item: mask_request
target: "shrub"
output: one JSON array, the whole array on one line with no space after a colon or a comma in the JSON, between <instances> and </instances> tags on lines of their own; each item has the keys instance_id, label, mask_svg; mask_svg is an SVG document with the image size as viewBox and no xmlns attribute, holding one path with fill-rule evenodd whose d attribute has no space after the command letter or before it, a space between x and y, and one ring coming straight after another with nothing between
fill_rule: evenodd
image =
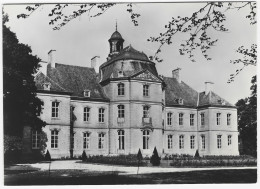
<instances>
[{"instance_id":1,"label":"shrub","mask_svg":"<svg viewBox=\"0 0 260 189\"><path fill-rule=\"evenodd\" d=\"M160 159L161 159L158 154L156 147L155 146L153 153L153 154L150 160L150 164L151 162L153 166L159 166L160 164Z\"/></svg>"},{"instance_id":2,"label":"shrub","mask_svg":"<svg viewBox=\"0 0 260 189\"><path fill-rule=\"evenodd\" d=\"M144 160L143 159L142 154L140 148L139 149L137 156L138 161Z\"/></svg>"},{"instance_id":3,"label":"shrub","mask_svg":"<svg viewBox=\"0 0 260 189\"><path fill-rule=\"evenodd\" d=\"M200 156L198 151L197 149L194 157L196 158L199 158Z\"/></svg>"},{"instance_id":4,"label":"shrub","mask_svg":"<svg viewBox=\"0 0 260 189\"><path fill-rule=\"evenodd\" d=\"M45 155L45 160L47 161L51 161L51 156L48 150L47 151Z\"/></svg>"},{"instance_id":5,"label":"shrub","mask_svg":"<svg viewBox=\"0 0 260 189\"><path fill-rule=\"evenodd\" d=\"M87 158L86 154L85 149L82 154L81 159L82 161L86 161L87 159Z\"/></svg>"}]
</instances>

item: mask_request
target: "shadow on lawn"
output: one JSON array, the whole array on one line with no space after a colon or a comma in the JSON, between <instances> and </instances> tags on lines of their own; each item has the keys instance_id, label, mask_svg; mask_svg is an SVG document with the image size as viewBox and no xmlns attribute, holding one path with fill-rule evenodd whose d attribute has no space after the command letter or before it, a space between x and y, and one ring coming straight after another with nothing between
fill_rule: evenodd
<instances>
[{"instance_id":1,"label":"shadow on lawn","mask_svg":"<svg viewBox=\"0 0 260 189\"><path fill-rule=\"evenodd\" d=\"M48 171L39 171L31 173L12 175L5 175L5 185L105 185L128 184L182 184L225 183L255 183L257 179L257 169L246 169L230 170L226 170L195 171L186 172L164 173L145 174L137 175L120 175L118 171L108 172L91 172L84 170L52 170L50 178L48 175Z\"/></svg>"}]
</instances>

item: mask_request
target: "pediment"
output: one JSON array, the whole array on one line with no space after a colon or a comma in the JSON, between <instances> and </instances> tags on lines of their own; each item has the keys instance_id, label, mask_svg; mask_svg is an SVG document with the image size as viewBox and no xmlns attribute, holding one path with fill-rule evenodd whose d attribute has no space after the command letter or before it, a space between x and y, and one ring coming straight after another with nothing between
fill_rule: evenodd
<instances>
[{"instance_id":1,"label":"pediment","mask_svg":"<svg viewBox=\"0 0 260 189\"><path fill-rule=\"evenodd\" d=\"M135 79L147 80L161 82L161 81L157 76L153 75L150 71L146 70L141 72L140 72L134 75L132 78Z\"/></svg>"}]
</instances>

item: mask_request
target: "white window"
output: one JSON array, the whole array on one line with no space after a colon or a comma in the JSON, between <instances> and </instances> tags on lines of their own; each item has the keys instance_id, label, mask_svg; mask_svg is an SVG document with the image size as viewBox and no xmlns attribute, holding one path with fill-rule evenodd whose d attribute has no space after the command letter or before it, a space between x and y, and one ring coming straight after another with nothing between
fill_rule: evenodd
<instances>
[{"instance_id":1,"label":"white window","mask_svg":"<svg viewBox=\"0 0 260 189\"><path fill-rule=\"evenodd\" d=\"M118 86L118 95L122 95L121 96L125 95L125 88L123 83L119 83Z\"/></svg>"},{"instance_id":2,"label":"white window","mask_svg":"<svg viewBox=\"0 0 260 189\"><path fill-rule=\"evenodd\" d=\"M183 113L179 113L179 125L183 125Z\"/></svg>"},{"instance_id":3,"label":"white window","mask_svg":"<svg viewBox=\"0 0 260 189\"><path fill-rule=\"evenodd\" d=\"M90 91L88 90L84 90L83 94L85 98L86 97L90 97Z\"/></svg>"},{"instance_id":4,"label":"white window","mask_svg":"<svg viewBox=\"0 0 260 189\"><path fill-rule=\"evenodd\" d=\"M99 123L104 123L104 113L105 109L103 108L99 108L99 118L98 116Z\"/></svg>"},{"instance_id":5,"label":"white window","mask_svg":"<svg viewBox=\"0 0 260 189\"><path fill-rule=\"evenodd\" d=\"M56 102L52 102L52 118L58 118L59 116L59 102L55 101Z\"/></svg>"},{"instance_id":6,"label":"white window","mask_svg":"<svg viewBox=\"0 0 260 189\"><path fill-rule=\"evenodd\" d=\"M228 146L231 145L232 141L232 136L230 135L228 135Z\"/></svg>"},{"instance_id":7,"label":"white window","mask_svg":"<svg viewBox=\"0 0 260 189\"><path fill-rule=\"evenodd\" d=\"M143 106L143 116L144 118L148 118L149 116L149 106Z\"/></svg>"},{"instance_id":8,"label":"white window","mask_svg":"<svg viewBox=\"0 0 260 189\"><path fill-rule=\"evenodd\" d=\"M205 149L205 135L201 135L201 148L204 149Z\"/></svg>"},{"instance_id":9,"label":"white window","mask_svg":"<svg viewBox=\"0 0 260 189\"><path fill-rule=\"evenodd\" d=\"M90 121L90 108L88 107L84 107L83 116L83 121L88 122Z\"/></svg>"},{"instance_id":10,"label":"white window","mask_svg":"<svg viewBox=\"0 0 260 189\"><path fill-rule=\"evenodd\" d=\"M90 133L83 133L83 148L85 149L89 149L90 147Z\"/></svg>"},{"instance_id":11,"label":"white window","mask_svg":"<svg viewBox=\"0 0 260 189\"><path fill-rule=\"evenodd\" d=\"M98 149L104 149L104 135L106 134L102 133L99 133L98 138Z\"/></svg>"},{"instance_id":12,"label":"white window","mask_svg":"<svg viewBox=\"0 0 260 189\"><path fill-rule=\"evenodd\" d=\"M124 105L118 105L118 118L124 118L125 116L125 110Z\"/></svg>"},{"instance_id":13,"label":"white window","mask_svg":"<svg viewBox=\"0 0 260 189\"><path fill-rule=\"evenodd\" d=\"M219 150L222 146L221 135L217 135L217 147Z\"/></svg>"},{"instance_id":14,"label":"white window","mask_svg":"<svg viewBox=\"0 0 260 189\"><path fill-rule=\"evenodd\" d=\"M172 149L173 145L173 136L172 135L168 135L168 149Z\"/></svg>"},{"instance_id":15,"label":"white window","mask_svg":"<svg viewBox=\"0 0 260 189\"><path fill-rule=\"evenodd\" d=\"M149 85L143 85L143 96L147 96L145 97L149 96Z\"/></svg>"},{"instance_id":16,"label":"white window","mask_svg":"<svg viewBox=\"0 0 260 189\"><path fill-rule=\"evenodd\" d=\"M181 135L179 137L179 149L184 149L184 137L185 136Z\"/></svg>"},{"instance_id":17,"label":"white window","mask_svg":"<svg viewBox=\"0 0 260 189\"><path fill-rule=\"evenodd\" d=\"M124 134L125 134L124 130L120 130L118 131L118 135L119 139L118 137L119 144L119 148L120 150L124 150L124 145L125 143L124 138Z\"/></svg>"},{"instance_id":18,"label":"white window","mask_svg":"<svg viewBox=\"0 0 260 189\"><path fill-rule=\"evenodd\" d=\"M216 119L217 125L220 125L221 117L221 113L217 113L216 115Z\"/></svg>"},{"instance_id":19,"label":"white window","mask_svg":"<svg viewBox=\"0 0 260 189\"><path fill-rule=\"evenodd\" d=\"M201 113L201 126L204 126L205 124L205 114L203 113Z\"/></svg>"},{"instance_id":20,"label":"white window","mask_svg":"<svg viewBox=\"0 0 260 189\"><path fill-rule=\"evenodd\" d=\"M195 136L193 135L191 136L190 137L190 148L193 149L195 148Z\"/></svg>"},{"instance_id":21,"label":"white window","mask_svg":"<svg viewBox=\"0 0 260 189\"><path fill-rule=\"evenodd\" d=\"M190 126L194 126L194 114L190 114Z\"/></svg>"},{"instance_id":22,"label":"white window","mask_svg":"<svg viewBox=\"0 0 260 189\"><path fill-rule=\"evenodd\" d=\"M143 149L149 149L149 131L148 130L144 130L143 133Z\"/></svg>"},{"instance_id":23,"label":"white window","mask_svg":"<svg viewBox=\"0 0 260 189\"><path fill-rule=\"evenodd\" d=\"M172 114L173 113L169 112L167 114L167 125L172 125Z\"/></svg>"},{"instance_id":24,"label":"white window","mask_svg":"<svg viewBox=\"0 0 260 189\"><path fill-rule=\"evenodd\" d=\"M35 130L32 130L32 149L39 149L40 147L40 132Z\"/></svg>"},{"instance_id":25,"label":"white window","mask_svg":"<svg viewBox=\"0 0 260 189\"><path fill-rule=\"evenodd\" d=\"M51 133L51 148L55 149L58 148L58 131L56 130L52 130Z\"/></svg>"},{"instance_id":26,"label":"white window","mask_svg":"<svg viewBox=\"0 0 260 189\"><path fill-rule=\"evenodd\" d=\"M231 125L231 114L227 114L227 125Z\"/></svg>"}]
</instances>

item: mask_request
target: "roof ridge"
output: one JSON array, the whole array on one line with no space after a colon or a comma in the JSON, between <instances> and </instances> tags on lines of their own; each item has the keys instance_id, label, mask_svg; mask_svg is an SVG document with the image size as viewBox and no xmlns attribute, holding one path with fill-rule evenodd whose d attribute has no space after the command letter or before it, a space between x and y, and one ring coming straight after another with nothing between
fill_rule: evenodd
<instances>
[{"instance_id":1,"label":"roof ridge","mask_svg":"<svg viewBox=\"0 0 260 189\"><path fill-rule=\"evenodd\" d=\"M82 66L76 65L72 65L66 64L56 63L56 65L67 66L75 67L82 68L93 69L95 68ZM56 68L55 67L55 69L56 69Z\"/></svg>"}]
</instances>

